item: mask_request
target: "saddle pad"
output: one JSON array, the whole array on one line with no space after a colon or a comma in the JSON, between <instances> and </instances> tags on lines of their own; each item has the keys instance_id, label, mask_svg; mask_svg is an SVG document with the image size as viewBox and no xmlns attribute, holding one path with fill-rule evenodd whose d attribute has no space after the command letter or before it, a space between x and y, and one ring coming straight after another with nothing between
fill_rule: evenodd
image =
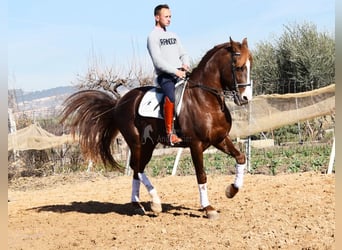
<instances>
[{"instance_id":1,"label":"saddle pad","mask_svg":"<svg viewBox=\"0 0 342 250\"><path fill-rule=\"evenodd\" d=\"M164 98L164 94L163 93L159 87L153 87L145 93L140 103L138 110L139 115L146 117L164 119L163 116L161 106L162 108ZM175 102L177 112L175 114L179 115L181 105L186 82L182 81L180 81L180 82L176 84L175 94L176 104Z\"/></svg>"},{"instance_id":2,"label":"saddle pad","mask_svg":"<svg viewBox=\"0 0 342 250\"><path fill-rule=\"evenodd\" d=\"M164 96L164 95L159 88L154 87L147 91L144 95L140 103L138 110L139 115L146 117L149 117L163 119L163 118L160 107Z\"/></svg>"}]
</instances>

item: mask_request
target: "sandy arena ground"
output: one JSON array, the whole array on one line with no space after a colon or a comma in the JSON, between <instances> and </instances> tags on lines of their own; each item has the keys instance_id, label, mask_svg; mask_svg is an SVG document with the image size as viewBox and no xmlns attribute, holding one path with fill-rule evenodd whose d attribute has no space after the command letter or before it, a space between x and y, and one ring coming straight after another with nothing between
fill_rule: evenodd
<instances>
[{"instance_id":1,"label":"sandy arena ground","mask_svg":"<svg viewBox=\"0 0 342 250\"><path fill-rule=\"evenodd\" d=\"M271 176L259 175L246 175L244 188L232 199L226 199L225 194L225 187L232 182L234 176L208 176L209 196L211 204L219 210L219 220L208 220L199 209L199 196L195 176L172 176L160 178L150 178L160 195L163 203L163 212L157 216L148 211L146 215L133 215L133 210L129 204L131 191L131 176L105 176L94 173L83 173L36 178L21 178L9 184L8 195L8 239L9 249L52 249L196 249L311 249L335 249L335 176L311 172L307 173ZM141 199L145 208L149 209L149 196L142 185Z\"/></svg>"}]
</instances>

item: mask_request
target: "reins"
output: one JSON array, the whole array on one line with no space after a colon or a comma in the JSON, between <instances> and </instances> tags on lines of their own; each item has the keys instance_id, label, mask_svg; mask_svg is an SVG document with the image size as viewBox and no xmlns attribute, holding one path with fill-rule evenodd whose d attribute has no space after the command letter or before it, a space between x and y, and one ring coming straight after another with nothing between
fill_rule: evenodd
<instances>
[{"instance_id":1,"label":"reins","mask_svg":"<svg viewBox=\"0 0 342 250\"><path fill-rule=\"evenodd\" d=\"M223 90L206 86L207 85L199 84L195 84L193 85L187 85L187 87L188 89L193 88L199 88L212 94L216 96L221 106L221 110L224 111L225 99L227 98L232 99L238 98L237 95L238 95L237 91L233 90L234 91L228 90ZM188 82L195 83L189 79L187 79Z\"/></svg>"},{"instance_id":2,"label":"reins","mask_svg":"<svg viewBox=\"0 0 342 250\"><path fill-rule=\"evenodd\" d=\"M194 84L196 85L187 86L188 89L193 88L200 88L216 96L219 101L221 105L221 110L223 111L224 109L225 99L233 100L236 104L240 106L246 104L241 98L237 90L223 90L206 86L207 85L198 84ZM241 85L250 86L250 84L249 84L243 84ZM188 79L187 81L194 83L194 82Z\"/></svg>"}]
</instances>

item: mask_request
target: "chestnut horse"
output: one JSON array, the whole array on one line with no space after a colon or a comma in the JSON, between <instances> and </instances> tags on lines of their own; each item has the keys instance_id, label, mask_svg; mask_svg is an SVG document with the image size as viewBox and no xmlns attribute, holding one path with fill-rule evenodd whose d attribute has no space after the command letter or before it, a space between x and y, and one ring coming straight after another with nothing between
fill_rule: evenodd
<instances>
[{"instance_id":1,"label":"chestnut horse","mask_svg":"<svg viewBox=\"0 0 342 250\"><path fill-rule=\"evenodd\" d=\"M194 165L197 179L200 197L200 205L208 218L215 218L219 215L209 201L207 191L207 178L203 164L203 152L211 145L236 159L236 176L233 184L228 185L226 192L227 198L232 198L242 186L246 159L245 155L236 148L230 139L229 134L232 124L232 120L230 112L225 104L225 95L230 94L234 97L234 102L238 105L246 104L251 98L250 72L252 63L252 56L249 50L246 37L241 43L234 41L230 38L229 42L215 46L204 55L197 67L193 69L186 79L186 87L183 94L182 106L175 122L175 129L177 133L183 140L181 147L189 147ZM130 149L131 153L130 166L133 170L132 191L131 200L137 211L144 213L145 211L139 200L139 192L141 182L145 186L152 199L151 206L152 211L158 213L162 211L161 201L155 188L144 173L145 168L152 156L153 151L158 143L166 144L167 138L163 119L144 117L138 114L138 107L145 93L153 87L144 86L132 89L122 97L117 99L102 91L96 90L88 90L80 91L70 96L65 102L65 106L61 114L63 122L70 118L71 133L78 133L81 148L83 153L93 159L100 159L105 164L118 169L122 168L115 160L111 153L111 145L118 132L122 134ZM148 140L143 139L146 126L149 126Z\"/></svg>"}]
</instances>

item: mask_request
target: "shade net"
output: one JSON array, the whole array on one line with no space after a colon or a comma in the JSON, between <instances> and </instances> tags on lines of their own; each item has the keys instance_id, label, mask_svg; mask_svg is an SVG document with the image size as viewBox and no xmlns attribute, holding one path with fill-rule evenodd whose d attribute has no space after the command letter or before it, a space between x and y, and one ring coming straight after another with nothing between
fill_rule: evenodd
<instances>
[{"instance_id":1,"label":"shade net","mask_svg":"<svg viewBox=\"0 0 342 250\"><path fill-rule=\"evenodd\" d=\"M278 128L286 125L290 125L300 121L310 120L316 117L332 114L335 112L335 84L328 85L329 86L307 92L292 94L283 94L261 95L254 97L246 106L238 106L231 101L225 101L232 114L233 123L230 135L233 138L241 137L241 138Z\"/></svg>"},{"instance_id":2,"label":"shade net","mask_svg":"<svg viewBox=\"0 0 342 250\"><path fill-rule=\"evenodd\" d=\"M26 127L8 135L8 150L29 150L31 149L40 150L57 147L62 145L66 143L73 143L74 141L73 137L70 135L57 136L51 133L50 133L43 129L37 124L32 124Z\"/></svg>"},{"instance_id":3,"label":"shade net","mask_svg":"<svg viewBox=\"0 0 342 250\"><path fill-rule=\"evenodd\" d=\"M301 121L309 120L318 117L335 113L335 83L326 87L307 92L294 94L286 94L260 95L255 97L246 106L238 106L231 101L227 100L226 103L232 115L233 122L230 134L231 138L242 138L262 132L268 131L274 129ZM36 124L34 124L8 135L8 150L29 150L31 149L40 150L57 147L67 143L74 143L75 141L71 135L57 136L46 131Z\"/></svg>"}]
</instances>

